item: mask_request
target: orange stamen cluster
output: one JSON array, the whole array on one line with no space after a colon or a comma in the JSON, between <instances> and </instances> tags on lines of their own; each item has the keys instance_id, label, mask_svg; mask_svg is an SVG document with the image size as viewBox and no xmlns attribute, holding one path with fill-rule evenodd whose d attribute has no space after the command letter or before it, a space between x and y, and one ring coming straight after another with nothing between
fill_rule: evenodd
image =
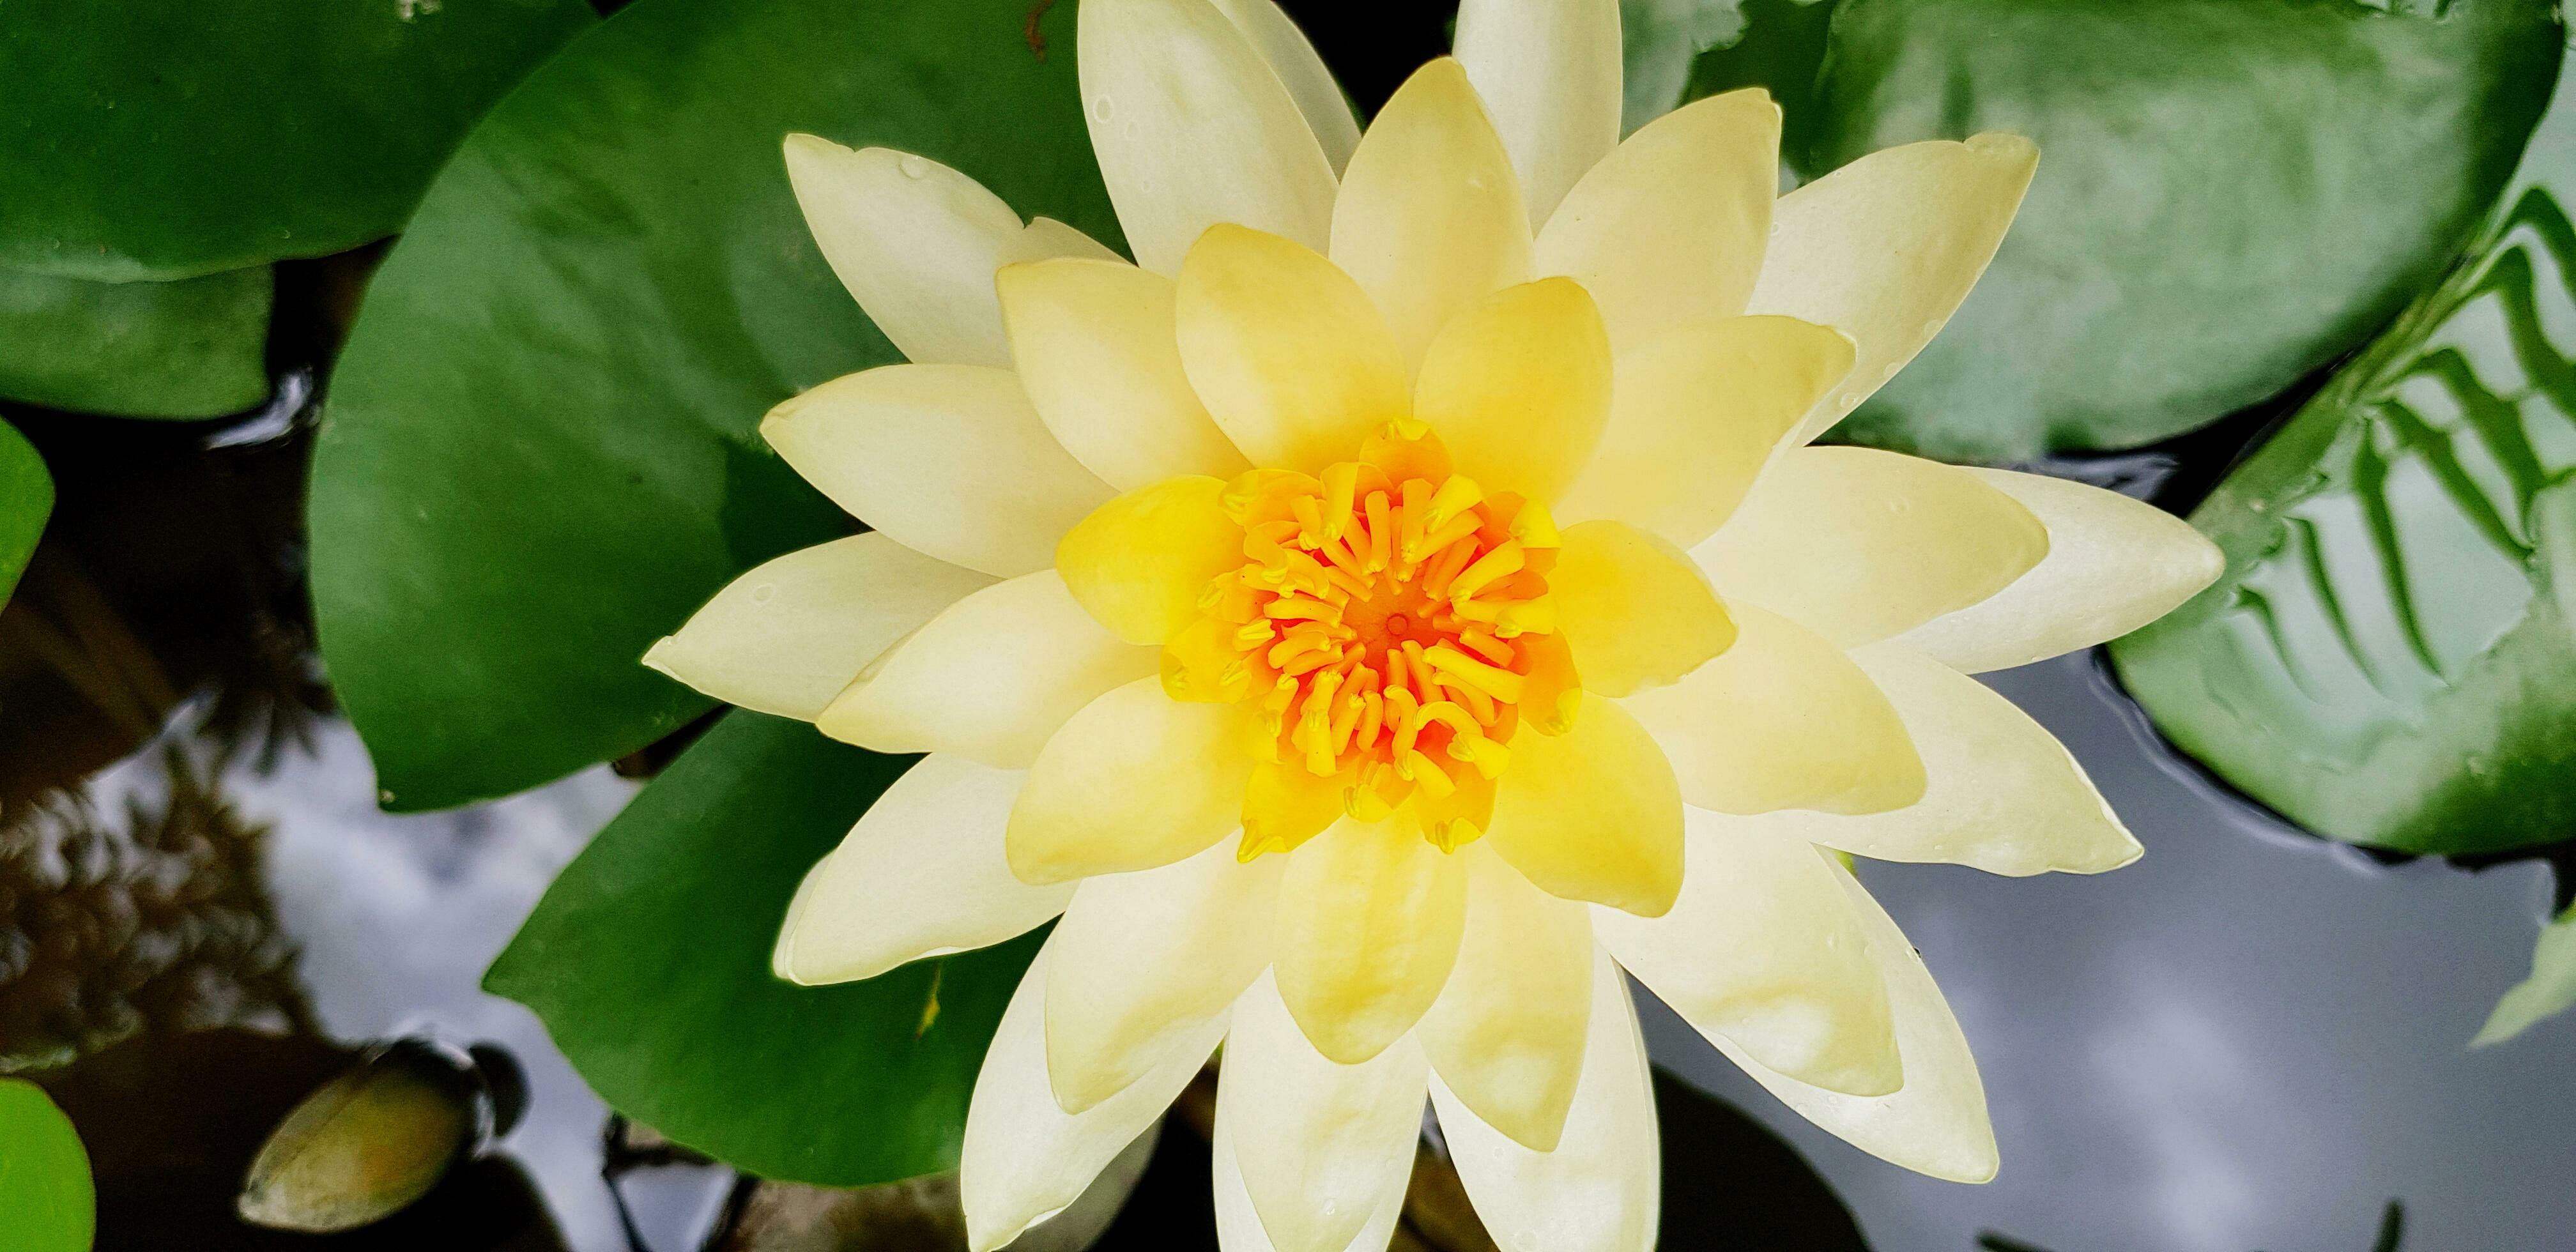
<instances>
[{"instance_id":1,"label":"orange stamen cluster","mask_svg":"<svg viewBox=\"0 0 2576 1252\"><path fill-rule=\"evenodd\" d=\"M1547 579L1560 540L1544 507L1507 493L1488 495L1470 478L1450 473L1448 455L1426 426L1392 423L1366 441L1357 460L1335 463L1318 474L1252 470L1229 483L1221 503L1244 531L1242 567L1213 579L1197 603L1204 616L1168 642L1164 686L1175 700L1257 702L1256 776L1247 794L1242 857L1292 848L1343 814L1376 822L1415 800L1425 835L1446 850L1479 836L1490 821L1494 790L1527 707L1534 727L1551 734L1565 730L1576 680L1556 628Z\"/></svg>"}]
</instances>

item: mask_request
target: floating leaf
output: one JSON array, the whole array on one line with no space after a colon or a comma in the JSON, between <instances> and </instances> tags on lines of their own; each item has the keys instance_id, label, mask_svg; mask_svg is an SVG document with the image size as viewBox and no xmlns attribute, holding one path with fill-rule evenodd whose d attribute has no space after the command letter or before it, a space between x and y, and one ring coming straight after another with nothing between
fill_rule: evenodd
<instances>
[{"instance_id":1,"label":"floating leaf","mask_svg":"<svg viewBox=\"0 0 2576 1252\"><path fill-rule=\"evenodd\" d=\"M2552 0L1985 0L1843 0L1832 22L1812 145L1792 155L1811 176L1892 144L2006 129L2034 137L2043 157L2018 222L1974 294L1930 347L1840 429L1841 437L1953 459L2010 460L2054 450L2132 447L2192 429L2273 395L2364 340L2438 276L2488 212L2548 99L2565 36Z\"/></svg>"},{"instance_id":2,"label":"floating leaf","mask_svg":"<svg viewBox=\"0 0 2576 1252\"><path fill-rule=\"evenodd\" d=\"M53 483L39 454L13 426L0 421L0 604L7 603L42 533L54 501Z\"/></svg>"},{"instance_id":3,"label":"floating leaf","mask_svg":"<svg viewBox=\"0 0 2576 1252\"><path fill-rule=\"evenodd\" d=\"M2191 515L2228 555L2228 571L2200 597L2113 647L2122 678L2167 737L2237 787L2320 835L2414 853L2487 853L2564 839L2576 824L2576 486L2576 240L2562 191L2576 186L2576 98L2553 109L2508 200L2463 265L2275 433Z\"/></svg>"},{"instance_id":4,"label":"floating leaf","mask_svg":"<svg viewBox=\"0 0 2576 1252\"><path fill-rule=\"evenodd\" d=\"M272 296L271 273L263 266L174 282L110 283L0 269L0 387L0 397L66 410L134 417L198 418L234 413L258 404L270 391L264 356Z\"/></svg>"},{"instance_id":5,"label":"floating leaf","mask_svg":"<svg viewBox=\"0 0 2576 1252\"><path fill-rule=\"evenodd\" d=\"M788 903L805 873L909 763L828 741L807 724L736 710L661 775L565 869L486 977L486 988L531 1006L581 1074L613 1107L687 1145L767 1178L847 1187L953 1168L971 1087L1006 1002L1037 947L1034 936L969 954L907 964L870 981L802 989L770 976L769 956Z\"/></svg>"},{"instance_id":6,"label":"floating leaf","mask_svg":"<svg viewBox=\"0 0 2576 1252\"><path fill-rule=\"evenodd\" d=\"M89 1252L95 1221L95 1196L88 1157L70 1121L36 1085L23 1079L0 1078L0 1237L0 1245L12 1252Z\"/></svg>"},{"instance_id":7,"label":"floating leaf","mask_svg":"<svg viewBox=\"0 0 2576 1252\"><path fill-rule=\"evenodd\" d=\"M2571 908L2542 930L2536 947L2530 976L2504 994L2472 1042L2473 1047L2489 1046L2510 1040L2540 1021L2576 1007L2576 908Z\"/></svg>"},{"instance_id":8,"label":"floating leaf","mask_svg":"<svg viewBox=\"0 0 2576 1252\"><path fill-rule=\"evenodd\" d=\"M531 78L470 137L377 277L345 352L316 454L310 511L317 619L333 682L372 753L389 808L438 807L511 792L644 746L706 710L709 701L640 666L638 657L738 572L783 551L843 534L849 522L757 439L766 409L804 387L895 358L815 251L786 181L779 144L790 130L916 151L976 175L1025 215L1049 215L1118 242L1078 109L1069 7L1041 21L1058 50L1042 59L1031 49L1027 0L641 0Z\"/></svg>"},{"instance_id":9,"label":"floating leaf","mask_svg":"<svg viewBox=\"0 0 2576 1252\"><path fill-rule=\"evenodd\" d=\"M399 230L429 180L472 123L535 64L596 20L584 0L261 0L254 3L101 4L93 0L10 0L0 11L0 83L7 84L11 124L0 128L0 267L113 282L186 278L343 250Z\"/></svg>"}]
</instances>

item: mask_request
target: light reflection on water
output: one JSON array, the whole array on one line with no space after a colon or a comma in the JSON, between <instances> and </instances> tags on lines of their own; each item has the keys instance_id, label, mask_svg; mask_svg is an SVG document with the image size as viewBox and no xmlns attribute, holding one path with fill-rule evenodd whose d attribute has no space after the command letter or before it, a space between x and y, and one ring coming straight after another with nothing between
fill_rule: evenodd
<instances>
[{"instance_id":1,"label":"light reflection on water","mask_svg":"<svg viewBox=\"0 0 2576 1252\"><path fill-rule=\"evenodd\" d=\"M1862 875L1926 957L1977 1050L2003 1151L2002 1176L1982 1188L1937 1182L1883 1164L1803 1123L1659 1009L1648 1018L1656 1058L1768 1122L1810 1156L1884 1252L1968 1248L1989 1229L2062 1252L2171 1252L2176 1249L2366 1252L2389 1199L2403 1199L2412 1252L2568 1252L2576 1237L2576 1015L2545 1022L2513 1042L2473 1053L2466 1048L2500 993L2525 975L2549 893L2547 869L2527 861L2471 873L2431 859L2385 868L2356 850L2289 831L2214 789L2141 739L2128 705L2077 655L1987 678L2065 741L2148 849L2140 863L2097 878L2004 879L1953 867L1863 864Z\"/></svg>"},{"instance_id":2,"label":"light reflection on water","mask_svg":"<svg viewBox=\"0 0 2576 1252\"><path fill-rule=\"evenodd\" d=\"M2430 859L2387 868L2355 850L2284 830L2152 749L2087 658L2073 657L1989 677L2067 742L2149 849L2143 861L2111 875L2010 880L1952 867L1865 864L1862 873L1924 953L1978 1049L2004 1153L2004 1174L1985 1188L1935 1182L1875 1161L1790 1115L1662 1010L1649 1008L1648 1031L1658 1060L1766 1121L1802 1149L1846 1199L1881 1252L1968 1248L1989 1229L2062 1252L2367 1250L2387 1200L2403 1199L2414 1251L2559 1252L2576 1247L2576 1017L2545 1022L2514 1042L2473 1054L2465 1046L2502 990L2523 976L2548 895L2547 870L2530 861L2470 873ZM301 948L298 968L320 1022L342 1042L413 1033L503 1042L529 1070L530 1113L502 1146L530 1168L574 1249L607 1252L627 1247L600 1165L604 1111L521 1006L479 992L477 979L554 874L635 790L602 768L496 804L444 814L388 815L375 810L364 752L344 722L321 725L315 755L290 754L273 775L235 768L224 789L249 817L274 827L265 853L279 922ZM723 1171L671 1170L629 1190L639 1224L660 1252L694 1246L725 1198ZM156 785L150 749L93 780L100 801Z\"/></svg>"}]
</instances>

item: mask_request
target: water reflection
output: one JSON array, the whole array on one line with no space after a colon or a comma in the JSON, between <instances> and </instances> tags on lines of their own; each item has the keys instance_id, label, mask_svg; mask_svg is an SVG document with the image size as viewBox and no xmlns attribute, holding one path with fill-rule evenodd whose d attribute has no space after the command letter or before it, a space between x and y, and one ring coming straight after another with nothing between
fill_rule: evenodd
<instances>
[{"instance_id":1,"label":"water reflection","mask_svg":"<svg viewBox=\"0 0 2576 1252\"><path fill-rule=\"evenodd\" d=\"M2213 788L2146 738L2133 710L2080 655L1987 677L2068 744L2149 850L2139 864L2096 878L2001 879L1954 867L1863 864L1862 875L1924 954L1978 1051L2005 1160L2001 1177L1983 1188L1940 1183L1882 1165L1791 1115L1661 1010L1648 1014L1655 1057L1759 1116L1798 1146L1842 1193L1879 1249L1971 1249L1981 1231L2079 1252L2372 1248L2390 1199L2404 1200L2408 1247L2510 1251L2566 1248L2576 1227L2576 1016L2543 1023L2512 1043L2471 1053L2467 1047L2501 990L2522 978L2551 890L2545 865L2519 860L2472 872L2434 859L2386 867L2360 851L2285 829Z\"/></svg>"}]
</instances>

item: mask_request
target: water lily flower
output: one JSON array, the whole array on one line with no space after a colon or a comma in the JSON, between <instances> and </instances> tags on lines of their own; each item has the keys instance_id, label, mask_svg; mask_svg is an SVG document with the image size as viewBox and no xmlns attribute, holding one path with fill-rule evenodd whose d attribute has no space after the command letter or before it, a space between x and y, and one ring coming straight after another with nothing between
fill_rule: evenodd
<instances>
[{"instance_id":1,"label":"water lily flower","mask_svg":"<svg viewBox=\"0 0 2576 1252\"><path fill-rule=\"evenodd\" d=\"M1504 1248L1647 1249L1655 1240L1660 1170L1647 1067L1625 970L1792 1108L1872 1153L1939 1178L1984 1181L1998 1157L1970 1050L1923 962L1840 855L1960 863L2008 875L2114 869L2140 849L2052 736L1969 675L2086 647L2146 624L2215 578L2218 551L2169 515L2086 485L1810 442L1915 355L1959 304L2004 236L2038 161L2029 141L2001 133L1883 150L1778 198L1779 109L1759 90L1710 97L1620 136L1620 38L1615 0L1466 0L1453 55L1421 68L1361 133L1322 61L1270 0L1084 0L1077 56L1091 140L1135 263L1056 221L1025 221L968 176L915 155L788 138L791 181L826 258L908 362L824 383L768 415L767 442L874 531L784 556L741 576L647 658L700 691L884 752L925 753L803 882L774 955L778 975L824 984L1055 925L1000 1022L965 1126L961 1183L974 1247L996 1248L1072 1200L1223 1045L1213 1153L1217 1214L1228 1249L1373 1250L1389 1241L1428 1100L1483 1221Z\"/></svg>"}]
</instances>

